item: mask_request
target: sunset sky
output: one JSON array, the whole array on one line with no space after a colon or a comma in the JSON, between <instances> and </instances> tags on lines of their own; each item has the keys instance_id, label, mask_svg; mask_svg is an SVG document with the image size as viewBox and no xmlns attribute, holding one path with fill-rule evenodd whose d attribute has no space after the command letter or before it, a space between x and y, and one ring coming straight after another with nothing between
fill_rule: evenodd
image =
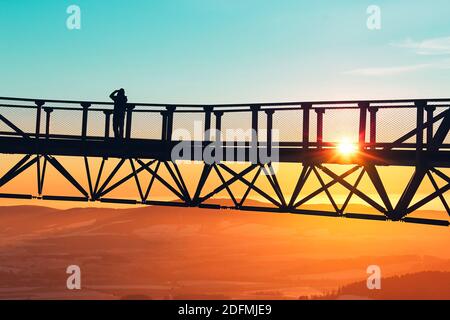
<instances>
[{"instance_id":1,"label":"sunset sky","mask_svg":"<svg viewBox=\"0 0 450 320\"><path fill-rule=\"evenodd\" d=\"M1 95L70 99L106 100L111 90L118 87L126 88L131 101L187 103L324 100L361 98L448 97L450 40L450 4L447 0L424 1L360 1L246 0L219 0L129 1L126 6L120 1L66 1L0 0L0 57L2 61ZM366 27L367 7L374 4L381 8L381 30L370 30ZM81 8L81 30L66 29L67 7L74 4Z\"/></svg>"}]
</instances>

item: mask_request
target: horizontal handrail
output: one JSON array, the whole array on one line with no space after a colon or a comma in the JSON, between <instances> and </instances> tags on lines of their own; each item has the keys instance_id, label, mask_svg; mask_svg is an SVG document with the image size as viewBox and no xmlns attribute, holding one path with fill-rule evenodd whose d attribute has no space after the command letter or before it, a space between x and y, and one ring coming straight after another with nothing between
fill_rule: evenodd
<instances>
[{"instance_id":1,"label":"horizontal handrail","mask_svg":"<svg viewBox=\"0 0 450 320\"><path fill-rule=\"evenodd\" d=\"M365 104L378 104L401 103L413 103L417 101L425 101L433 103L447 102L450 103L450 98L418 98L416 99L391 99L393 100L386 99L376 100L378 99L370 100L351 100L329 101L306 101L284 102L256 102L248 103L226 104L187 104L165 103L129 103L135 106L158 107L169 107L194 108L201 108L210 107L214 108L245 107L257 106L264 107L298 106L305 105L338 105L353 104L353 105L362 103ZM79 100L61 100L37 98L0 97L0 100L11 101L16 101L31 102L42 101L48 103L81 104L102 105L113 105L113 102ZM386 106L384 107L388 108L391 106Z\"/></svg>"},{"instance_id":2,"label":"horizontal handrail","mask_svg":"<svg viewBox=\"0 0 450 320\"><path fill-rule=\"evenodd\" d=\"M248 140L222 140L219 142L213 140L209 141L201 140L171 140L170 143L177 143L182 141L190 143L193 145L200 144L208 144L213 143L217 145L228 147L235 144L238 147L248 147L252 146L252 142ZM83 141L105 141L105 137L97 135L89 135L83 140L79 135L57 134L48 134L38 138L44 142L48 139L52 139L56 140L61 139ZM303 148L304 146L303 142L285 141L272 141L272 148ZM317 147L317 146L334 149L339 146L340 142L338 141L333 141L321 142L311 141L309 143L309 147ZM393 143L381 142L371 143L367 142L358 146L362 149L367 148L382 148L390 147ZM394 149L416 149L417 145L414 143L403 142L396 145ZM22 135L16 132L0 131L0 136L15 137L22 137ZM159 139L133 138L134 141L162 141ZM268 145L267 140L261 140L257 142L259 147L263 147ZM440 149L450 149L450 143L443 143ZM36 133L26 133L29 137L34 138L36 137ZM424 147L426 147L428 143L424 142ZM109 138L112 142L115 138Z\"/></svg>"},{"instance_id":3,"label":"horizontal handrail","mask_svg":"<svg viewBox=\"0 0 450 320\"><path fill-rule=\"evenodd\" d=\"M333 106L329 106L311 107L308 108L313 111L318 110L359 110L360 106ZM305 108L294 104L290 107L266 107L262 106L260 110L261 112L268 111L287 111L304 110ZM208 106L213 108L211 111L230 113L243 112L250 112L253 105L245 105L245 109L241 108L225 109ZM414 109L416 106L412 105L370 105L379 109ZM20 105L0 103L0 108L27 109L36 109L37 105ZM165 104L158 107L162 109L134 109L133 112L142 113L142 112L153 113L158 113L172 106ZM83 107L73 107L49 105L44 106L50 107L56 110L65 111L83 111ZM204 106L193 109L176 109L172 111L175 113L205 113ZM450 99L448 104L427 104L431 107L442 108L450 108ZM89 111L96 111L101 112L111 110L113 108L89 108ZM129 103L129 105L137 106L137 107L145 105ZM109 105L113 106L113 103L102 103L99 105ZM184 108L188 108L185 106L176 105L177 107ZM47 103L56 103L49 101L44 101ZM85 102L79 102L80 105ZM36 100L40 102L44 100ZM156 107L153 104L152 107Z\"/></svg>"}]
</instances>

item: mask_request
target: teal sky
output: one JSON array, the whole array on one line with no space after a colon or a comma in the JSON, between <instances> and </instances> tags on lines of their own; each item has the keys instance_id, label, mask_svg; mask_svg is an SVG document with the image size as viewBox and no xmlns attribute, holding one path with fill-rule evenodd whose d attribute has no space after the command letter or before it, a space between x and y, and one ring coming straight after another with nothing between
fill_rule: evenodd
<instances>
[{"instance_id":1,"label":"teal sky","mask_svg":"<svg viewBox=\"0 0 450 320\"><path fill-rule=\"evenodd\" d=\"M136 0L76 0L72 1L54 0L0 0L0 57L1 61L0 96L15 96L39 98L105 100L114 88L124 87L133 102L204 103L310 100L445 97L450 97L450 4L448 0L418 1L381 1L224 0L184 0L162 1ZM381 8L382 30L368 30L366 9L373 3ZM67 7L73 3L81 8L81 30L66 29Z\"/></svg>"}]
</instances>

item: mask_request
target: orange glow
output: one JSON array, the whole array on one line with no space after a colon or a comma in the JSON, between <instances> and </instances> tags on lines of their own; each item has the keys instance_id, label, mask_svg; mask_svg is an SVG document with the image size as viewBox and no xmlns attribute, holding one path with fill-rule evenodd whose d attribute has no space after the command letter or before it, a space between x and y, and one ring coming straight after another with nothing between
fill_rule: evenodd
<instances>
[{"instance_id":1,"label":"orange glow","mask_svg":"<svg viewBox=\"0 0 450 320\"><path fill-rule=\"evenodd\" d=\"M344 138L338 143L337 148L338 152L343 155L348 156L355 154L357 150L357 147L355 143L350 142L347 138Z\"/></svg>"}]
</instances>

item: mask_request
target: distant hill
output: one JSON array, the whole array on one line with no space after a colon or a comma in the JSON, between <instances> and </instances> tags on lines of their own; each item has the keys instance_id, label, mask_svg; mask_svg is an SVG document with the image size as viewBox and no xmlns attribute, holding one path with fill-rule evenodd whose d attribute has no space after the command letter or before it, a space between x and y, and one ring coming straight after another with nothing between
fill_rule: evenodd
<instances>
[{"instance_id":1,"label":"distant hill","mask_svg":"<svg viewBox=\"0 0 450 320\"><path fill-rule=\"evenodd\" d=\"M429 271L397 276L389 277L382 279L380 290L368 290L365 281L353 283L342 287L334 293L318 297L313 297L313 299L366 299L389 300L399 300L403 299L410 300L450 300L450 272L441 272Z\"/></svg>"}]
</instances>

